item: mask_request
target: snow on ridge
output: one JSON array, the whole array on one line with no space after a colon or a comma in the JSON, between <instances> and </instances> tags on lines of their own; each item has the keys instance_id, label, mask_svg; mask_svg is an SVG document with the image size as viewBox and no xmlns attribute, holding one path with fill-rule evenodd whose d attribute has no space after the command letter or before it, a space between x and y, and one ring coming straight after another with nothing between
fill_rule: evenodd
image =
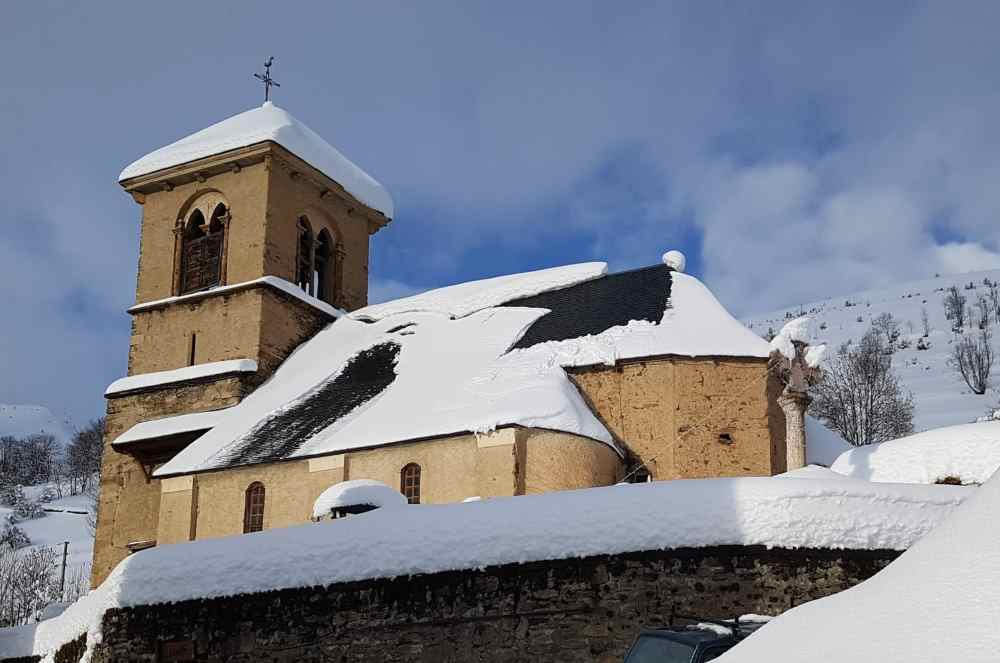
<instances>
[{"instance_id":1,"label":"snow on ridge","mask_svg":"<svg viewBox=\"0 0 1000 663\"><path fill-rule=\"evenodd\" d=\"M329 515L332 509L350 506L367 505L380 508L404 506L408 504L407 498L400 493L383 482L369 479L356 479L336 483L322 492L313 505L313 517L318 518Z\"/></svg>"},{"instance_id":2,"label":"snow on ridge","mask_svg":"<svg viewBox=\"0 0 1000 663\"><path fill-rule=\"evenodd\" d=\"M963 483L984 484L1000 467L1000 421L988 421L938 428L883 443L854 448L840 455L830 468L847 476L877 482L908 483L933 483L948 478L957 478Z\"/></svg>"},{"instance_id":3,"label":"snow on ridge","mask_svg":"<svg viewBox=\"0 0 1000 663\"><path fill-rule=\"evenodd\" d=\"M153 372L123 377L116 380L109 385L104 393L106 397L135 390L148 388L186 381L207 378L214 376L236 373L252 373L257 371L258 367L256 360L245 358L204 363L170 370Z\"/></svg>"},{"instance_id":4,"label":"snow on ridge","mask_svg":"<svg viewBox=\"0 0 1000 663\"><path fill-rule=\"evenodd\" d=\"M98 640L101 617L109 608L134 606L445 571L482 568L493 565L675 548L732 545L849 549L906 549L937 525L976 489L960 487L877 484L849 479L740 478L657 482L485 500L471 504L413 505L377 510L347 519L269 530L254 534L156 547L124 559L102 585L58 617L39 624L30 637L16 630L0 630L0 649L20 654L48 652L87 631L89 644Z\"/></svg>"},{"instance_id":5,"label":"snow on ridge","mask_svg":"<svg viewBox=\"0 0 1000 663\"><path fill-rule=\"evenodd\" d=\"M59 419L49 408L40 405L22 404L0 404L0 437L7 436L21 438L38 434L51 434L62 447L68 445L73 436L73 427L67 419Z\"/></svg>"},{"instance_id":6,"label":"snow on ridge","mask_svg":"<svg viewBox=\"0 0 1000 663\"><path fill-rule=\"evenodd\" d=\"M607 264L603 262L588 262L495 277L446 286L415 295L365 307L349 314L352 318L371 322L381 320L389 316L417 312L432 312L460 318L488 308L499 306L509 301L567 287L603 276L607 273Z\"/></svg>"},{"instance_id":7,"label":"snow on ridge","mask_svg":"<svg viewBox=\"0 0 1000 663\"><path fill-rule=\"evenodd\" d=\"M269 101L262 105L231 117L148 154L126 167L119 176L120 182L199 159L267 141L277 143L335 181L358 200L391 219L394 215L394 205L391 196L383 186L321 137L287 112Z\"/></svg>"}]
</instances>

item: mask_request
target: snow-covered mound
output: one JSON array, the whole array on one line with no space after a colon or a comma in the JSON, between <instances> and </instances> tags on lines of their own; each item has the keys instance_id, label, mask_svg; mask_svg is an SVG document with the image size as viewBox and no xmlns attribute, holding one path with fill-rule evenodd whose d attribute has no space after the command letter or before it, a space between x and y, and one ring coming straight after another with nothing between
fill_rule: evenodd
<instances>
[{"instance_id":1,"label":"snow-covered mound","mask_svg":"<svg viewBox=\"0 0 1000 663\"><path fill-rule=\"evenodd\" d=\"M806 439L806 463L829 467L844 453L855 448L835 432L826 427L822 422L809 415L805 417Z\"/></svg>"},{"instance_id":2,"label":"snow-covered mound","mask_svg":"<svg viewBox=\"0 0 1000 663\"><path fill-rule=\"evenodd\" d=\"M73 428L68 420L57 417L47 407L36 405L22 405L0 404L0 437L10 436L20 438L40 434L52 435L60 445L67 446L73 437Z\"/></svg>"},{"instance_id":3,"label":"snow-covered mound","mask_svg":"<svg viewBox=\"0 0 1000 663\"><path fill-rule=\"evenodd\" d=\"M402 494L381 481L366 479L356 479L342 482L335 484L321 493L315 502L313 508L313 518L319 518L329 514L334 509L353 506L370 506L378 508L382 508L407 505L408 501Z\"/></svg>"},{"instance_id":4,"label":"snow-covered mound","mask_svg":"<svg viewBox=\"0 0 1000 663\"><path fill-rule=\"evenodd\" d=\"M1000 645L1000 547L1000 477L993 478L940 525L877 575L846 591L802 605L783 614L718 660L724 663L869 663L902 663L952 661L978 663L997 662Z\"/></svg>"},{"instance_id":5,"label":"snow-covered mound","mask_svg":"<svg viewBox=\"0 0 1000 663\"><path fill-rule=\"evenodd\" d=\"M827 342L829 359L840 344L852 339L856 343L879 315L889 313L899 322L901 335L898 343L908 346L897 349L893 357L893 368L899 375L903 386L913 392L915 405L914 425L917 431L975 421L989 409L1000 407L1000 365L994 367L995 385L984 395L975 395L946 363L954 341L951 321L946 319L943 304L946 288L955 285L975 317L977 300L981 295L988 296L989 289L983 281L1000 282L1000 269L962 274L942 276L859 292L801 304L777 311L750 316L743 321L761 336L770 330L775 334L791 319L806 315L812 319L810 330L812 340ZM922 310L927 312L929 334L922 344L930 344L928 349L917 349L924 332ZM993 346L995 355L1000 357L1000 328L994 320ZM966 334L978 334L978 329L967 329Z\"/></svg>"},{"instance_id":6,"label":"snow-covered mound","mask_svg":"<svg viewBox=\"0 0 1000 663\"><path fill-rule=\"evenodd\" d=\"M126 167L118 178L122 181L206 157L268 141L279 144L335 181L358 200L391 219L394 214L393 200L384 187L317 134L284 110L266 101L261 107L252 109L229 118L148 154Z\"/></svg>"},{"instance_id":7,"label":"snow-covered mound","mask_svg":"<svg viewBox=\"0 0 1000 663\"><path fill-rule=\"evenodd\" d=\"M839 456L830 468L836 472L856 478L879 482L916 483L934 483L945 480L956 481L965 484L983 484L1000 468L1000 421L988 421L940 428L875 445L869 445L852 449Z\"/></svg>"},{"instance_id":8,"label":"snow-covered mound","mask_svg":"<svg viewBox=\"0 0 1000 663\"><path fill-rule=\"evenodd\" d=\"M100 618L107 609L274 590L542 560L695 546L738 545L848 549L906 549L937 525L976 489L962 487L877 484L849 479L742 478L657 482L440 505L411 505L404 508L379 509L357 518L270 530L248 535L157 547L124 559L101 586L53 620L39 624L35 630L0 630L0 650L12 654L45 653L89 630L91 644L99 637Z\"/></svg>"}]
</instances>

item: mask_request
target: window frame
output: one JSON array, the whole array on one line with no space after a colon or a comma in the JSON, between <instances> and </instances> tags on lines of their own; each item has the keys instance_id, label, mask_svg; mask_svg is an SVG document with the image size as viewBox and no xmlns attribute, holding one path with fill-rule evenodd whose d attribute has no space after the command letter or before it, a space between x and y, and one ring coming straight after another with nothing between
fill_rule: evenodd
<instances>
[{"instance_id":1,"label":"window frame","mask_svg":"<svg viewBox=\"0 0 1000 663\"><path fill-rule=\"evenodd\" d=\"M400 472L400 492L406 497L409 504L421 504L422 480L422 469L420 465L414 462L405 465Z\"/></svg>"},{"instance_id":2,"label":"window frame","mask_svg":"<svg viewBox=\"0 0 1000 663\"><path fill-rule=\"evenodd\" d=\"M243 533L246 534L264 530L264 513L266 502L266 489L263 483L259 481L254 481L248 485L245 491L245 503L243 525Z\"/></svg>"}]
</instances>

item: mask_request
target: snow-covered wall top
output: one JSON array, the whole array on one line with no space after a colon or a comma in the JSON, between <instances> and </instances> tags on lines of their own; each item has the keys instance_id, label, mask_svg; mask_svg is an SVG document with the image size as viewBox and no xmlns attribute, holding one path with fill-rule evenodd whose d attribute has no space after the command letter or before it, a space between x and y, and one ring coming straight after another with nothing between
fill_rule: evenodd
<instances>
[{"instance_id":1,"label":"snow-covered wall top","mask_svg":"<svg viewBox=\"0 0 1000 663\"><path fill-rule=\"evenodd\" d=\"M297 286L286 280L272 275L267 275L253 280L211 288L195 292L139 303L127 309L130 314L180 302L186 302L237 290L245 289L258 285L265 285L281 291L286 294L332 317L338 317L346 315L346 311L331 305L307 293Z\"/></svg>"},{"instance_id":2,"label":"snow-covered wall top","mask_svg":"<svg viewBox=\"0 0 1000 663\"><path fill-rule=\"evenodd\" d=\"M383 186L317 134L287 112L269 101L262 105L229 118L146 155L125 168L119 176L119 182L196 160L266 141L277 143L311 165L336 182L361 202L391 218L395 215L392 198Z\"/></svg>"},{"instance_id":3,"label":"snow-covered wall top","mask_svg":"<svg viewBox=\"0 0 1000 663\"><path fill-rule=\"evenodd\" d=\"M673 548L736 545L846 549L906 549L945 518L976 488L879 484L849 479L744 478L656 482L442 505L412 505L376 510L346 519L153 548L124 559L103 584L57 618L40 623L28 639L23 631L0 631L0 650L43 653L89 630L89 644L98 639L101 616L108 608L143 605L444 571L481 568L485 566Z\"/></svg>"},{"instance_id":4,"label":"snow-covered wall top","mask_svg":"<svg viewBox=\"0 0 1000 663\"><path fill-rule=\"evenodd\" d=\"M337 378L351 360L364 351L389 343L399 347L394 380L375 396L301 441L281 448L286 458L321 455L409 440L470 432L483 433L508 425L543 428L580 435L614 446L612 435L594 415L566 374L564 367L614 363L618 360L664 355L708 355L768 357L768 344L731 317L697 278L673 272L670 299L658 322L643 320L612 327L596 335L541 343L522 350L509 351L527 329L550 310L501 304L604 277L605 263L587 263L457 285L357 311L327 326L289 357L270 380L220 418L216 426L156 471L157 477L234 465L258 429L292 409Z\"/></svg>"},{"instance_id":5,"label":"snow-covered wall top","mask_svg":"<svg viewBox=\"0 0 1000 663\"><path fill-rule=\"evenodd\" d=\"M854 448L840 455L830 469L848 476L879 482L918 483L933 483L948 478L958 479L963 483L984 484L1000 466L1000 420L939 428L883 443Z\"/></svg>"},{"instance_id":6,"label":"snow-covered wall top","mask_svg":"<svg viewBox=\"0 0 1000 663\"><path fill-rule=\"evenodd\" d=\"M112 442L113 445L120 445L138 441L163 437L183 433L210 429L216 424L224 410L191 413L151 420L139 423L129 428Z\"/></svg>"},{"instance_id":7,"label":"snow-covered wall top","mask_svg":"<svg viewBox=\"0 0 1000 663\"><path fill-rule=\"evenodd\" d=\"M67 420L58 418L46 407L37 405L11 404L0 404L0 437L8 436L22 438L33 435L43 434L52 435L58 443L64 446L70 442L73 435L72 431L73 427Z\"/></svg>"},{"instance_id":8,"label":"snow-covered wall top","mask_svg":"<svg viewBox=\"0 0 1000 663\"><path fill-rule=\"evenodd\" d=\"M105 392L106 397L137 390L161 386L174 383L210 378L216 376L248 372L256 372L258 368L257 362L252 359L234 359L193 365L176 369L140 374L124 377L116 380L108 386Z\"/></svg>"}]
</instances>

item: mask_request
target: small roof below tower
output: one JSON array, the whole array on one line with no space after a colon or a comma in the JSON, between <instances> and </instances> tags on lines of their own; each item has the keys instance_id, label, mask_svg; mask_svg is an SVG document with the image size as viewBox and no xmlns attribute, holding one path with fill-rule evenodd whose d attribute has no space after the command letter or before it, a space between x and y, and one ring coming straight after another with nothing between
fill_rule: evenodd
<instances>
[{"instance_id":1,"label":"small roof below tower","mask_svg":"<svg viewBox=\"0 0 1000 663\"><path fill-rule=\"evenodd\" d=\"M267 101L260 107L243 112L148 154L126 167L119 176L120 182L214 155L268 141L276 143L306 162L339 184L362 203L390 218L395 214L392 198L383 186L321 137L286 111Z\"/></svg>"}]
</instances>

